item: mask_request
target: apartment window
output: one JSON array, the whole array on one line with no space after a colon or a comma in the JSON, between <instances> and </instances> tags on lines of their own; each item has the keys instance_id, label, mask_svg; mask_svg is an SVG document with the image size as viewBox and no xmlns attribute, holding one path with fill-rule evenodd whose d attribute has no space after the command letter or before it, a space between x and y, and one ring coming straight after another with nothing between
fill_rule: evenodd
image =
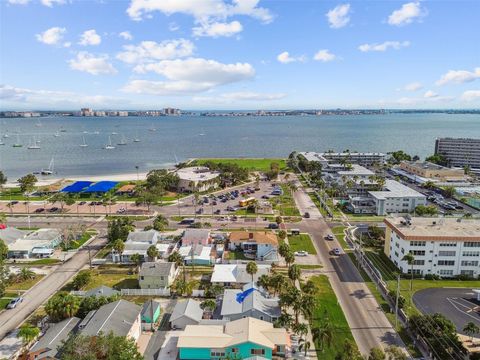
<instances>
[{"instance_id":1,"label":"apartment window","mask_svg":"<svg viewBox=\"0 0 480 360\"><path fill-rule=\"evenodd\" d=\"M143 280L144 280L144 276L140 276L140 279Z\"/></svg>"},{"instance_id":2,"label":"apartment window","mask_svg":"<svg viewBox=\"0 0 480 360\"><path fill-rule=\"evenodd\" d=\"M413 274L416 275L421 275L422 273L423 272L419 269L413 269ZM412 269L408 269L407 273L410 274L412 274Z\"/></svg>"},{"instance_id":3,"label":"apartment window","mask_svg":"<svg viewBox=\"0 0 480 360\"><path fill-rule=\"evenodd\" d=\"M411 241L410 244L410 246L426 246L426 242L424 241Z\"/></svg>"},{"instance_id":4,"label":"apartment window","mask_svg":"<svg viewBox=\"0 0 480 360\"><path fill-rule=\"evenodd\" d=\"M399 243L395 243L395 245L398 249L399 247Z\"/></svg>"},{"instance_id":5,"label":"apartment window","mask_svg":"<svg viewBox=\"0 0 480 360\"><path fill-rule=\"evenodd\" d=\"M462 261L461 262L461 266L478 266L479 262L478 261L468 260L464 260Z\"/></svg>"},{"instance_id":6,"label":"apartment window","mask_svg":"<svg viewBox=\"0 0 480 360\"><path fill-rule=\"evenodd\" d=\"M225 351L222 349L212 349L211 352L211 358L220 358L225 357Z\"/></svg>"},{"instance_id":7,"label":"apartment window","mask_svg":"<svg viewBox=\"0 0 480 360\"><path fill-rule=\"evenodd\" d=\"M464 247L480 247L480 242L464 242Z\"/></svg>"},{"instance_id":8,"label":"apartment window","mask_svg":"<svg viewBox=\"0 0 480 360\"><path fill-rule=\"evenodd\" d=\"M398 258L399 255L398 252L395 252L395 256Z\"/></svg>"},{"instance_id":9,"label":"apartment window","mask_svg":"<svg viewBox=\"0 0 480 360\"><path fill-rule=\"evenodd\" d=\"M443 270L439 270L439 275L446 276L452 276L453 274L453 270L449 270L441 269Z\"/></svg>"},{"instance_id":10,"label":"apartment window","mask_svg":"<svg viewBox=\"0 0 480 360\"><path fill-rule=\"evenodd\" d=\"M414 250L410 252L415 256L424 256L425 254L425 250Z\"/></svg>"},{"instance_id":11,"label":"apartment window","mask_svg":"<svg viewBox=\"0 0 480 360\"><path fill-rule=\"evenodd\" d=\"M439 251L438 256L456 256L456 251Z\"/></svg>"},{"instance_id":12,"label":"apartment window","mask_svg":"<svg viewBox=\"0 0 480 360\"><path fill-rule=\"evenodd\" d=\"M231 351L231 353L239 353L239 348L232 348Z\"/></svg>"},{"instance_id":13,"label":"apartment window","mask_svg":"<svg viewBox=\"0 0 480 360\"><path fill-rule=\"evenodd\" d=\"M461 270L460 273L462 275L472 276L474 275L474 271L472 270Z\"/></svg>"},{"instance_id":14,"label":"apartment window","mask_svg":"<svg viewBox=\"0 0 480 360\"><path fill-rule=\"evenodd\" d=\"M265 355L265 350L263 349L251 349L251 355Z\"/></svg>"},{"instance_id":15,"label":"apartment window","mask_svg":"<svg viewBox=\"0 0 480 360\"><path fill-rule=\"evenodd\" d=\"M164 276L160 276L160 280L164 281L162 280L164 280Z\"/></svg>"},{"instance_id":16,"label":"apartment window","mask_svg":"<svg viewBox=\"0 0 480 360\"><path fill-rule=\"evenodd\" d=\"M445 243L440 243L439 246L442 247L456 247L457 245L457 243L455 242L443 242Z\"/></svg>"},{"instance_id":17,"label":"apartment window","mask_svg":"<svg viewBox=\"0 0 480 360\"><path fill-rule=\"evenodd\" d=\"M422 266L425 264L425 260L414 260L413 263L413 265L417 265Z\"/></svg>"},{"instance_id":18,"label":"apartment window","mask_svg":"<svg viewBox=\"0 0 480 360\"><path fill-rule=\"evenodd\" d=\"M480 256L480 252L478 251L464 251L462 254L462 256L467 257L478 257Z\"/></svg>"},{"instance_id":19,"label":"apartment window","mask_svg":"<svg viewBox=\"0 0 480 360\"><path fill-rule=\"evenodd\" d=\"M453 266L455 265L455 261L451 260L439 260L438 263L439 266Z\"/></svg>"}]
</instances>

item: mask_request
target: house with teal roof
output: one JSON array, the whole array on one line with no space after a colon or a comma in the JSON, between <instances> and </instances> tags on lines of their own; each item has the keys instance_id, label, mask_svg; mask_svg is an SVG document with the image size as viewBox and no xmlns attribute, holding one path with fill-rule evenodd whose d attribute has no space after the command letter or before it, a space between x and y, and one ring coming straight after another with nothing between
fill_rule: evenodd
<instances>
[{"instance_id":1,"label":"house with teal roof","mask_svg":"<svg viewBox=\"0 0 480 360\"><path fill-rule=\"evenodd\" d=\"M177 347L179 350L179 359L184 360L223 359L226 357L245 359L255 357L260 358L271 359L274 357L285 357L290 351L290 340L287 331L282 328L274 328L271 323L249 317L229 322L224 325L187 325L183 333L179 335Z\"/></svg>"}]
</instances>

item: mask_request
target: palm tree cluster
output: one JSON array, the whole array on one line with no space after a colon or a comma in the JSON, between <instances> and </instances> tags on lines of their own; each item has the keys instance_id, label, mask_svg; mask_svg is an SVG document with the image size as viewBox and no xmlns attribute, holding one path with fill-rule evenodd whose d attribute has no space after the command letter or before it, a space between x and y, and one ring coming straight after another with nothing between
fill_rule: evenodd
<instances>
[{"instance_id":1,"label":"palm tree cluster","mask_svg":"<svg viewBox=\"0 0 480 360\"><path fill-rule=\"evenodd\" d=\"M60 292L48 300L45 306L45 310L50 319L54 322L57 322L75 315L79 308L80 303L79 298L66 292Z\"/></svg>"}]
</instances>

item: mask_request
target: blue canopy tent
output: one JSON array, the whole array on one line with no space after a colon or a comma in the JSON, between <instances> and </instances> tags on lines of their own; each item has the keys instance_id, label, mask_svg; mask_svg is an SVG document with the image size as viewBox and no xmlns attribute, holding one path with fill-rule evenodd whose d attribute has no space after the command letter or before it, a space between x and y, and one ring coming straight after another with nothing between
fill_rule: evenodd
<instances>
[{"instance_id":1,"label":"blue canopy tent","mask_svg":"<svg viewBox=\"0 0 480 360\"><path fill-rule=\"evenodd\" d=\"M65 187L61 190L61 192L70 193L79 193L90 186L93 182L89 181L77 181L72 184Z\"/></svg>"},{"instance_id":2,"label":"blue canopy tent","mask_svg":"<svg viewBox=\"0 0 480 360\"><path fill-rule=\"evenodd\" d=\"M111 181L100 181L90 186L82 192L85 193L105 193L109 191L115 187L118 183L119 182Z\"/></svg>"}]
</instances>

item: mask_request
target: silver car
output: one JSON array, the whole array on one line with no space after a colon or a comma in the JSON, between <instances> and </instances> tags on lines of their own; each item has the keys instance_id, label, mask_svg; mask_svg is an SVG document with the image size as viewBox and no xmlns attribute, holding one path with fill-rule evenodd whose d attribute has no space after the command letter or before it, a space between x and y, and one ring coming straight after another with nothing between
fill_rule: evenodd
<instances>
[{"instance_id":1,"label":"silver car","mask_svg":"<svg viewBox=\"0 0 480 360\"><path fill-rule=\"evenodd\" d=\"M23 302L23 298L22 297L18 297L13 299L8 303L7 308L8 309L13 309L22 302Z\"/></svg>"}]
</instances>

